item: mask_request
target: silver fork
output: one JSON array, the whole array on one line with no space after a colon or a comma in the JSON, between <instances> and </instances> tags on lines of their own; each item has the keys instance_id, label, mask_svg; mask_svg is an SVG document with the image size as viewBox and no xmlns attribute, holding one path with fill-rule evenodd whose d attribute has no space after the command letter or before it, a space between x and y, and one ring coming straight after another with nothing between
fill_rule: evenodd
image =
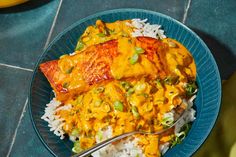
<instances>
[{"instance_id":1,"label":"silver fork","mask_svg":"<svg viewBox=\"0 0 236 157\"><path fill-rule=\"evenodd\" d=\"M162 130L155 132L150 132L138 131L134 131L126 133L110 138L99 143L94 146L79 153L71 156L72 157L85 157L102 148L109 144L122 139L126 137L131 136L136 134L153 135L158 135L163 133L174 127L184 116L188 108L187 106L186 108L182 113L177 115L177 118L174 119L176 119L174 123L166 128Z\"/></svg>"}]
</instances>

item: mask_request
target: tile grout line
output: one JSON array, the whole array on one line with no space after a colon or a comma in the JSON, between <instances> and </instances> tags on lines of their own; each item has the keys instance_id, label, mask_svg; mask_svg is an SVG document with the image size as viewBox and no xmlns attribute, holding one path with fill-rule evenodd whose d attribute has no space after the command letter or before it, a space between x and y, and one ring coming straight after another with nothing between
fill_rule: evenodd
<instances>
[{"instance_id":1,"label":"tile grout line","mask_svg":"<svg viewBox=\"0 0 236 157\"><path fill-rule=\"evenodd\" d=\"M25 68L17 66L7 64L1 63L0 62L0 66L3 66L11 68L18 69L26 71L33 72L33 69Z\"/></svg>"},{"instance_id":2,"label":"tile grout line","mask_svg":"<svg viewBox=\"0 0 236 157\"><path fill-rule=\"evenodd\" d=\"M59 12L60 9L62 4L63 0L60 0L60 2L57 9L56 14L53 20L52 27L51 25L50 31L45 44L43 49L45 50L49 43L52 33L54 29L55 25ZM0 66L10 67L11 68L18 69L26 71L33 72L33 69L30 69L17 66L7 64L1 63L0 62Z\"/></svg>"},{"instance_id":3,"label":"tile grout line","mask_svg":"<svg viewBox=\"0 0 236 157\"><path fill-rule=\"evenodd\" d=\"M191 0L188 0L188 2L186 8L185 7L183 18L182 23L185 24L187 17L189 9L191 4Z\"/></svg>"},{"instance_id":4,"label":"tile grout line","mask_svg":"<svg viewBox=\"0 0 236 157\"><path fill-rule=\"evenodd\" d=\"M6 156L7 157L9 157L14 144L15 143L16 135L18 131L18 129L22 120L22 119L24 116L24 115L28 101L28 96L24 105L23 109L18 122L17 126L13 135L12 141L10 147Z\"/></svg>"},{"instance_id":5,"label":"tile grout line","mask_svg":"<svg viewBox=\"0 0 236 157\"><path fill-rule=\"evenodd\" d=\"M60 0L59 6L58 6L55 17L54 16L53 22L51 27L46 41L43 49L45 50L47 47L50 41L52 34L53 31L56 23L59 12L62 4L63 0Z\"/></svg>"},{"instance_id":6,"label":"tile grout line","mask_svg":"<svg viewBox=\"0 0 236 157\"><path fill-rule=\"evenodd\" d=\"M11 144L7 154L6 157L9 157L12 150L13 146L15 142L16 136L20 125L23 117L24 117L24 115L28 101L28 98L27 98L25 103L21 114L16 128L14 133L13 136ZM55 24L59 13L60 7L61 9L61 5L63 1L64 0L60 0L60 2L55 16L48 36L46 42L44 46L44 51L45 49L48 45L52 34L53 29L54 31ZM1 63L0 62L0 66L3 66L17 69L33 72L33 70L32 69L24 68L17 66Z\"/></svg>"}]
</instances>

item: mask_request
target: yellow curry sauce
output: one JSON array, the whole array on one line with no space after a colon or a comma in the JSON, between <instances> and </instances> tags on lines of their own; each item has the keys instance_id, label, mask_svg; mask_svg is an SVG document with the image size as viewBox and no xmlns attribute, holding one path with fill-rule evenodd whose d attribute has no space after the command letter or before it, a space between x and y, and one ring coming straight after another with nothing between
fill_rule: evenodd
<instances>
[{"instance_id":1,"label":"yellow curry sauce","mask_svg":"<svg viewBox=\"0 0 236 157\"><path fill-rule=\"evenodd\" d=\"M196 67L193 58L187 49L180 43L173 39L167 38L159 41L164 42L165 48L165 59L171 75L163 79L158 77L158 72L155 64L146 58L142 51L138 56L138 60L133 64L130 60L133 56L139 47L136 39L131 37L132 28L126 24L130 20L122 21L117 21L113 23L104 23L98 19L95 26L89 26L79 40L76 53L82 53L88 47L100 43L114 39L118 39L118 47L119 55L113 61L111 68L111 74L115 79L111 81L103 82L94 86L87 92L81 94L76 98L67 100L64 104L72 104L72 110L61 110L56 113L66 121L63 127L66 133L71 134L76 131L79 135L79 141L82 149L88 148L97 143L95 137L99 135L101 131L111 125L113 132L113 136L136 130L155 131L161 130L165 125L163 115L170 112L179 105L185 106L182 100L188 97L186 93L186 84L190 81L195 81L196 75ZM142 149L146 157L153 157L160 156L159 148L159 144L170 141L172 132L159 137L156 135L136 135L139 139L138 144ZM73 66L73 71L60 80L67 84L67 88L72 89L79 86L83 89L84 80L75 80L73 76L78 74L76 70L76 63L82 59L75 55L73 64L69 55L64 55L59 61L59 66L61 70L65 72ZM146 75L150 76L147 79Z\"/></svg>"}]
</instances>

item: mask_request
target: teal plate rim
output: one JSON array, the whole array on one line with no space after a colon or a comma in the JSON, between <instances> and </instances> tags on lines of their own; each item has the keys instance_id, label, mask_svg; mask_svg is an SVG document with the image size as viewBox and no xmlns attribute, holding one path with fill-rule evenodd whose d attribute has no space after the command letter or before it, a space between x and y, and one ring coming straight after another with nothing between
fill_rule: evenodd
<instances>
[{"instance_id":1,"label":"teal plate rim","mask_svg":"<svg viewBox=\"0 0 236 157\"><path fill-rule=\"evenodd\" d=\"M207 46L199 36L192 30L182 23L175 19L167 15L157 12L143 9L131 8L121 8L119 9L115 9L99 12L86 17L79 20L68 27L58 34L50 43L40 56L37 61L35 65L33 74L32 75L28 92L28 96L29 100L28 107L29 112L31 121L34 129L40 140L43 144L49 151L52 155L57 156L50 147L44 140L36 126L35 122L33 118L31 105L32 103L31 99L32 97L32 91L33 81L37 72L38 67L41 62L43 58L47 53L47 52L55 42L59 39L70 30L78 25L79 25L89 19L98 17L103 15L110 14L116 12L116 13L127 12L142 12L150 14L156 15L163 18L169 19L174 22L178 24L185 29L193 34L204 48L204 49L208 51L210 56L213 60L213 66L216 71L217 81L218 79L217 84L219 88L219 94L217 98L219 100L217 104L216 113L213 117L215 121L211 121L211 126L207 129L207 134L204 139L201 139L201 140L197 146L197 149L193 150L190 155L192 155L202 146L210 134L210 132L214 126L219 115L220 108L221 104L222 92L221 80L219 71L215 60L211 52Z\"/></svg>"}]
</instances>

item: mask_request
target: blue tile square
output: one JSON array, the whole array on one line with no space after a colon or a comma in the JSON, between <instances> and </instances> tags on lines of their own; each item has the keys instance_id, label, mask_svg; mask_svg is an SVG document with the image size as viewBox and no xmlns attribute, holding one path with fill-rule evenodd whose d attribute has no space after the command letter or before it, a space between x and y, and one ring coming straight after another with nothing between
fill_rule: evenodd
<instances>
[{"instance_id":1,"label":"blue tile square","mask_svg":"<svg viewBox=\"0 0 236 157\"><path fill-rule=\"evenodd\" d=\"M0 66L0 87L1 85L0 92L0 119L1 123L0 128L0 152L1 156L6 156L10 147L15 130L18 124L19 119L25 104L28 92L29 83L32 72L24 71L7 67Z\"/></svg>"},{"instance_id":2,"label":"blue tile square","mask_svg":"<svg viewBox=\"0 0 236 157\"><path fill-rule=\"evenodd\" d=\"M0 54L1 52L0 63L9 64L19 66L26 68L33 68L36 61L38 57L42 54L43 50L45 44L57 9L60 0L49 1L44 0L42 1L31 1L16 7L2 10L0 10Z\"/></svg>"},{"instance_id":3,"label":"blue tile square","mask_svg":"<svg viewBox=\"0 0 236 157\"><path fill-rule=\"evenodd\" d=\"M30 116L28 108L27 107L24 113L24 117L23 117L17 132L15 141L13 145L12 150L10 154L10 157L53 157L52 153L51 155L50 153L42 143L36 133L31 122Z\"/></svg>"},{"instance_id":4,"label":"blue tile square","mask_svg":"<svg viewBox=\"0 0 236 157\"><path fill-rule=\"evenodd\" d=\"M229 0L225 1L219 0L198 0L196 1L192 1L188 14L186 22L187 26L193 29L205 42L210 49L214 56L217 62L221 75L222 79L227 79L236 69L236 51L235 47L236 43L236 10L235 12L236 4L236 0Z\"/></svg>"}]
</instances>

